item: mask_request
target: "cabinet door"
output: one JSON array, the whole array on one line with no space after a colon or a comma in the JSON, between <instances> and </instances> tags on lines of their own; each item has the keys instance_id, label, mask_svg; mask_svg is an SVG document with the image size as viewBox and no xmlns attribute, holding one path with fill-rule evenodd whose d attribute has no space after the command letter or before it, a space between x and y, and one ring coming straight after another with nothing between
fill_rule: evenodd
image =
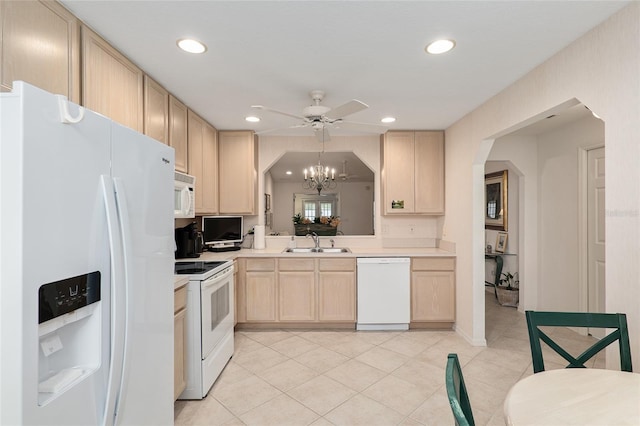
<instances>
[{"instance_id":1,"label":"cabinet door","mask_svg":"<svg viewBox=\"0 0 640 426\"><path fill-rule=\"evenodd\" d=\"M64 95L74 102L79 103L80 99L79 23L75 17L57 2L49 1L0 1L0 87L2 91L11 90L13 81L22 80L50 92Z\"/></svg>"},{"instance_id":2,"label":"cabinet door","mask_svg":"<svg viewBox=\"0 0 640 426\"><path fill-rule=\"evenodd\" d=\"M169 127L168 122L169 94L164 88L148 76L144 75L144 134L153 138L167 145L168 145L168 131Z\"/></svg>"},{"instance_id":3,"label":"cabinet door","mask_svg":"<svg viewBox=\"0 0 640 426\"><path fill-rule=\"evenodd\" d=\"M196 176L195 197L195 210L197 215L214 214L218 212L217 180L217 133L215 129L205 121L190 110L188 110L188 163L189 174Z\"/></svg>"},{"instance_id":4,"label":"cabinet door","mask_svg":"<svg viewBox=\"0 0 640 426\"><path fill-rule=\"evenodd\" d=\"M322 271L319 273L318 290L318 297L319 301L318 306L319 312L318 317L319 321L356 321L356 285L355 272L334 272Z\"/></svg>"},{"instance_id":5,"label":"cabinet door","mask_svg":"<svg viewBox=\"0 0 640 426\"><path fill-rule=\"evenodd\" d=\"M185 353L186 348L185 344L186 334L186 308L174 315L174 400L176 400L186 387L186 371L185 364L186 360Z\"/></svg>"},{"instance_id":6,"label":"cabinet door","mask_svg":"<svg viewBox=\"0 0 640 426\"><path fill-rule=\"evenodd\" d=\"M195 188L195 210L197 214L202 211L203 201L202 203L203 195L202 185L203 183L203 163L202 159L203 145L204 127L205 121L198 116L192 110L188 109L187 129L188 151L188 173L196 177Z\"/></svg>"},{"instance_id":7,"label":"cabinet door","mask_svg":"<svg viewBox=\"0 0 640 426\"><path fill-rule=\"evenodd\" d=\"M454 272L448 271L412 271L411 318L412 321L434 321L451 322L455 321L455 287Z\"/></svg>"},{"instance_id":8,"label":"cabinet door","mask_svg":"<svg viewBox=\"0 0 640 426\"><path fill-rule=\"evenodd\" d=\"M82 49L83 55L82 68L82 91L83 105L106 116L123 125L131 128L139 132L143 132L143 75L142 71L95 33L86 27L82 25Z\"/></svg>"},{"instance_id":9,"label":"cabinet door","mask_svg":"<svg viewBox=\"0 0 640 426\"><path fill-rule=\"evenodd\" d=\"M219 131L218 135L219 173L219 213L224 214L241 214L252 215L256 214L257 190L257 148L253 131Z\"/></svg>"},{"instance_id":10,"label":"cabinet door","mask_svg":"<svg viewBox=\"0 0 640 426\"><path fill-rule=\"evenodd\" d=\"M316 300L315 295L315 271L280 271L278 275L279 302L279 321L312 321L316 320L315 309Z\"/></svg>"},{"instance_id":11,"label":"cabinet door","mask_svg":"<svg viewBox=\"0 0 640 426\"><path fill-rule=\"evenodd\" d=\"M255 272L247 271L245 284L246 288L246 321L277 321L276 298L276 281L275 272Z\"/></svg>"},{"instance_id":12,"label":"cabinet door","mask_svg":"<svg viewBox=\"0 0 640 426\"><path fill-rule=\"evenodd\" d=\"M440 131L434 131L430 132L415 132L415 212L429 214L444 214L444 134Z\"/></svg>"},{"instance_id":13,"label":"cabinet door","mask_svg":"<svg viewBox=\"0 0 640 426\"><path fill-rule=\"evenodd\" d=\"M202 170L202 214L214 214L218 212L218 153L217 130L212 126L205 122L203 135L202 158L203 165Z\"/></svg>"},{"instance_id":14,"label":"cabinet door","mask_svg":"<svg viewBox=\"0 0 640 426\"><path fill-rule=\"evenodd\" d=\"M187 128L187 107L177 99L169 94L169 146L173 147L175 151L175 170L180 172L187 173L188 168Z\"/></svg>"},{"instance_id":15,"label":"cabinet door","mask_svg":"<svg viewBox=\"0 0 640 426\"><path fill-rule=\"evenodd\" d=\"M394 132L390 131L383 137L383 184L384 214L406 214L415 212L414 199L414 132L403 131L399 132ZM393 201L397 202L392 205Z\"/></svg>"}]
</instances>

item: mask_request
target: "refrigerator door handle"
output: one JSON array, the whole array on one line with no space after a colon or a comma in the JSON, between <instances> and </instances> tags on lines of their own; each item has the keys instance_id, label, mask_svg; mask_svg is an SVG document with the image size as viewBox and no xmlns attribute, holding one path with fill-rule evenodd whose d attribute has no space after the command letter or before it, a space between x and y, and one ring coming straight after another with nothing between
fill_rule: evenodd
<instances>
[{"instance_id":1,"label":"refrigerator door handle","mask_svg":"<svg viewBox=\"0 0 640 426\"><path fill-rule=\"evenodd\" d=\"M133 316L132 283L133 259L132 234L130 222L130 217L126 197L126 193L123 180L117 177L113 179L118 218L120 226L120 241L122 242L123 256L123 269L124 273L122 301L121 307L124 311L124 341L122 365L121 381L118 399L118 406L116 406L116 422L118 412L120 408L120 404L126 400L129 372L129 361L131 358L131 347L130 343L131 329L130 331Z\"/></svg>"},{"instance_id":2,"label":"refrigerator door handle","mask_svg":"<svg viewBox=\"0 0 640 426\"><path fill-rule=\"evenodd\" d=\"M106 426L115 424L116 411L121 389L124 366L126 322L126 306L125 267L124 252L121 237L121 227L119 223L114 184L110 176L102 174L101 179L105 207L110 248L111 278L110 288L111 296L110 304L111 308L111 333L110 340L111 344L107 390L102 424Z\"/></svg>"},{"instance_id":3,"label":"refrigerator door handle","mask_svg":"<svg viewBox=\"0 0 640 426\"><path fill-rule=\"evenodd\" d=\"M62 95L56 95L60 112L60 121L65 124L74 124L80 122L84 117L85 108L81 106L78 106L78 114L76 117L72 117L69 110L69 102L66 96Z\"/></svg>"}]
</instances>

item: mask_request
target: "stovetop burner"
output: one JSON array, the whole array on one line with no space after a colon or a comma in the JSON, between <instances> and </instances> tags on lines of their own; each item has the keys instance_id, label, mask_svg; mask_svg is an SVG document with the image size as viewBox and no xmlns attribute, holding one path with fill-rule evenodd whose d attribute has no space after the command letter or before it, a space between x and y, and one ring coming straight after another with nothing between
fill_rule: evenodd
<instances>
[{"instance_id":1,"label":"stovetop burner","mask_svg":"<svg viewBox=\"0 0 640 426\"><path fill-rule=\"evenodd\" d=\"M203 274L212 270L228 262L224 261L185 261L181 262L176 262L174 270L175 274L184 275Z\"/></svg>"}]
</instances>

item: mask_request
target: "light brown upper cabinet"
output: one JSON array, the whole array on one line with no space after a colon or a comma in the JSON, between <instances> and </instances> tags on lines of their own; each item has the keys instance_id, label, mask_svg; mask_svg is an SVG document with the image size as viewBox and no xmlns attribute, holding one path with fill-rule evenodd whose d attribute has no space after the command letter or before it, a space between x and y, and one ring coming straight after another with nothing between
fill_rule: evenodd
<instances>
[{"instance_id":1,"label":"light brown upper cabinet","mask_svg":"<svg viewBox=\"0 0 640 426\"><path fill-rule=\"evenodd\" d=\"M115 121L139 132L143 132L143 72L89 28L83 25L81 29L83 58L82 65L82 97L84 106L107 116Z\"/></svg>"},{"instance_id":2,"label":"light brown upper cabinet","mask_svg":"<svg viewBox=\"0 0 640 426\"><path fill-rule=\"evenodd\" d=\"M197 215L214 214L218 212L218 178L217 174L218 170L217 157L217 130L192 111L188 109L188 156L189 174L196 176L195 197L195 210Z\"/></svg>"},{"instance_id":3,"label":"light brown upper cabinet","mask_svg":"<svg viewBox=\"0 0 640 426\"><path fill-rule=\"evenodd\" d=\"M171 95L169 95L169 146L173 147L175 151L175 170L180 172L187 173L188 169L188 152L187 129L187 106Z\"/></svg>"},{"instance_id":4,"label":"light brown upper cabinet","mask_svg":"<svg viewBox=\"0 0 640 426\"><path fill-rule=\"evenodd\" d=\"M148 76L144 75L144 134L153 138L167 145L169 144L168 130L169 128L168 122L169 96L168 92L160 85Z\"/></svg>"},{"instance_id":5,"label":"light brown upper cabinet","mask_svg":"<svg viewBox=\"0 0 640 426\"><path fill-rule=\"evenodd\" d=\"M64 95L75 103L80 103L79 21L56 1L0 1L0 87L2 91L11 90L13 81L21 80L50 92Z\"/></svg>"},{"instance_id":6,"label":"light brown upper cabinet","mask_svg":"<svg viewBox=\"0 0 640 426\"><path fill-rule=\"evenodd\" d=\"M414 214L431 215L444 215L444 133L440 131L388 131L382 138L382 148L383 168L382 172L383 194L383 215L410 215Z\"/></svg>"},{"instance_id":7,"label":"light brown upper cabinet","mask_svg":"<svg viewBox=\"0 0 640 426\"><path fill-rule=\"evenodd\" d=\"M218 131L219 194L219 214L238 214L253 215L257 214L257 141L253 131Z\"/></svg>"}]
</instances>

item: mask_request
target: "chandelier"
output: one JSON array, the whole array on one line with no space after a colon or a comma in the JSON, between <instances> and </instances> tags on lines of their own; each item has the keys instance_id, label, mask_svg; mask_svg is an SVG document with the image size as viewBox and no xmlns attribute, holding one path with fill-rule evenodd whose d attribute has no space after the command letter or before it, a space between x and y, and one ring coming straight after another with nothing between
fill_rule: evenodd
<instances>
[{"instance_id":1,"label":"chandelier","mask_svg":"<svg viewBox=\"0 0 640 426\"><path fill-rule=\"evenodd\" d=\"M318 195L324 189L334 189L337 185L335 181L335 169L330 170L328 166L323 166L320 161L320 153L317 164L306 169L304 169L304 178L303 189L314 189L318 191Z\"/></svg>"}]
</instances>

